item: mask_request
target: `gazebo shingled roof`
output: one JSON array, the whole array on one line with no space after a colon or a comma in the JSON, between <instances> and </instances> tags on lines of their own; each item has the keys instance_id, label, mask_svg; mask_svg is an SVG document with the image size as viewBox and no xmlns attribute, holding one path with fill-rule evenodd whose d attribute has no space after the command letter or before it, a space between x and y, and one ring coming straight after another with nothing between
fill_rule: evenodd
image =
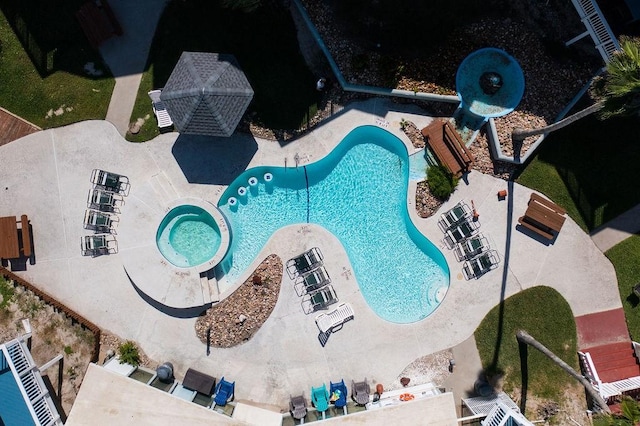
<instances>
[{"instance_id":1,"label":"gazebo shingled roof","mask_svg":"<svg viewBox=\"0 0 640 426\"><path fill-rule=\"evenodd\" d=\"M254 92L234 56L226 54L199 52L183 52L161 93L161 99L165 105L179 133L227 137L232 134L253 97Z\"/></svg>"}]
</instances>

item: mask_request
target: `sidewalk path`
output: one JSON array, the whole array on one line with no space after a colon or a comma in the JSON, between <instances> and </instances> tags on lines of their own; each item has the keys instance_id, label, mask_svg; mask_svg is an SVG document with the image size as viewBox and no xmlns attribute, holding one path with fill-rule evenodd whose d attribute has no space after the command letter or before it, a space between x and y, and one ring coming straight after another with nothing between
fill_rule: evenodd
<instances>
[{"instance_id":1,"label":"sidewalk path","mask_svg":"<svg viewBox=\"0 0 640 426\"><path fill-rule=\"evenodd\" d=\"M590 234L593 241L603 253L632 235L640 232L640 204L629 210L601 226Z\"/></svg>"},{"instance_id":2,"label":"sidewalk path","mask_svg":"<svg viewBox=\"0 0 640 426\"><path fill-rule=\"evenodd\" d=\"M109 39L101 46L100 51L104 60L114 76L116 81L107 113L106 120L114 124L120 135L125 136L130 123L130 119L137 95L142 73L145 69L148 56L157 23L168 0L138 0L134 1L118 0L110 0L110 4L123 29L123 35Z\"/></svg>"}]
</instances>

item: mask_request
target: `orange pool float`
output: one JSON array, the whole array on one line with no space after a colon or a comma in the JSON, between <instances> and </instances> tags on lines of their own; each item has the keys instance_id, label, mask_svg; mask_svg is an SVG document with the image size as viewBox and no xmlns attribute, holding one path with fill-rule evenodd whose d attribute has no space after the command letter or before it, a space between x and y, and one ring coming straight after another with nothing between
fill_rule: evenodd
<instances>
[{"instance_id":1,"label":"orange pool float","mask_svg":"<svg viewBox=\"0 0 640 426\"><path fill-rule=\"evenodd\" d=\"M409 401L414 399L415 398L413 394L407 393L403 393L405 394L401 394L399 398L402 401Z\"/></svg>"}]
</instances>

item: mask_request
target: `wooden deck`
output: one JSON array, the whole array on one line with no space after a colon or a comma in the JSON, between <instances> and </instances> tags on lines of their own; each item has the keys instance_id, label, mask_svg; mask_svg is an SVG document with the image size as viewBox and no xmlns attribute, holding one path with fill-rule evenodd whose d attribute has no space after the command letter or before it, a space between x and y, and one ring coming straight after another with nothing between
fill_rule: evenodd
<instances>
[{"instance_id":1,"label":"wooden deck","mask_svg":"<svg viewBox=\"0 0 640 426\"><path fill-rule=\"evenodd\" d=\"M0 108L0 146L25 136L42 130L42 129L2 108Z\"/></svg>"}]
</instances>

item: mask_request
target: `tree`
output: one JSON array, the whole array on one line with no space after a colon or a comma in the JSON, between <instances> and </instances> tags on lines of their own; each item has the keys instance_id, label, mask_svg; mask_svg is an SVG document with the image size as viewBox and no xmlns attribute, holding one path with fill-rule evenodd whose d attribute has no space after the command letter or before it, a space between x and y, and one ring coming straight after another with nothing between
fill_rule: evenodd
<instances>
[{"instance_id":1,"label":"tree","mask_svg":"<svg viewBox=\"0 0 640 426\"><path fill-rule=\"evenodd\" d=\"M606 119L610 117L640 115L640 38L634 38L622 36L620 40L620 50L616 51L612 59L607 65L604 74L595 78L590 88L590 94L595 99L595 103L562 120L547 126L535 129L529 129L515 128L512 133L512 139L515 144L522 142L526 137L548 133L563 128L588 115L597 112L600 119Z\"/></svg>"},{"instance_id":2,"label":"tree","mask_svg":"<svg viewBox=\"0 0 640 426\"><path fill-rule=\"evenodd\" d=\"M531 346L545 355L560 367L577 380L584 386L586 391L597 404L604 412L609 413L610 411L605 401L588 380L583 376L577 372L570 366L551 351L523 330L519 330L516 335L518 342L524 344Z\"/></svg>"}]
</instances>

